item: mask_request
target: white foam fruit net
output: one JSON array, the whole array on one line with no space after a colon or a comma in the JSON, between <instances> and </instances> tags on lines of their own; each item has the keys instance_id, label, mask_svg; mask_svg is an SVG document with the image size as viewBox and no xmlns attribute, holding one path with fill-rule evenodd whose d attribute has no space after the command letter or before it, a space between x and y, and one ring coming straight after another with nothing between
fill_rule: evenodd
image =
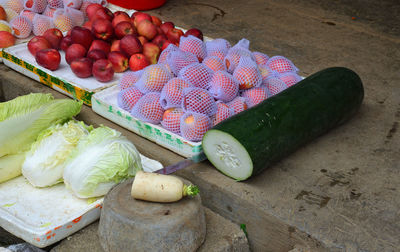
<instances>
[{"instance_id":1,"label":"white foam fruit net","mask_svg":"<svg viewBox=\"0 0 400 252\"><path fill-rule=\"evenodd\" d=\"M248 107L252 107L260 103L266 99L268 98L268 90L266 87L262 86L258 87L255 87L250 89L244 90L241 94L242 97L246 98L246 99L248 106Z\"/></svg>"},{"instance_id":2,"label":"white foam fruit net","mask_svg":"<svg viewBox=\"0 0 400 252\"><path fill-rule=\"evenodd\" d=\"M180 126L181 136L190 141L201 141L204 134L210 129L212 124L210 118L206 115L194 112L187 112L181 117Z\"/></svg>"},{"instance_id":3,"label":"white foam fruit net","mask_svg":"<svg viewBox=\"0 0 400 252\"><path fill-rule=\"evenodd\" d=\"M28 18L32 23L33 21L33 19L37 13L35 13L31 11L27 10L23 10L22 12L21 10L20 16L22 16Z\"/></svg>"},{"instance_id":4,"label":"white foam fruit net","mask_svg":"<svg viewBox=\"0 0 400 252\"><path fill-rule=\"evenodd\" d=\"M300 77L297 73L291 72L287 72L282 74L281 74L278 76L280 80L281 80L285 83L287 87L290 87L298 83L298 82L302 80L301 75Z\"/></svg>"},{"instance_id":5,"label":"white foam fruit net","mask_svg":"<svg viewBox=\"0 0 400 252\"><path fill-rule=\"evenodd\" d=\"M175 51L179 50L179 49L176 45L172 44L169 44L161 53L158 60L158 63L166 63L167 57L169 53Z\"/></svg>"},{"instance_id":6,"label":"white foam fruit net","mask_svg":"<svg viewBox=\"0 0 400 252\"><path fill-rule=\"evenodd\" d=\"M72 19L74 27L75 26L82 26L85 20L85 14L81 11L77 9L69 7L66 7L65 10L66 15L67 15Z\"/></svg>"},{"instance_id":7,"label":"white foam fruit net","mask_svg":"<svg viewBox=\"0 0 400 252\"><path fill-rule=\"evenodd\" d=\"M228 107L232 108L235 114L239 113L247 109L248 107L247 103L246 98L239 96L238 96L231 101L232 102L227 103Z\"/></svg>"},{"instance_id":8,"label":"white foam fruit net","mask_svg":"<svg viewBox=\"0 0 400 252\"><path fill-rule=\"evenodd\" d=\"M63 3L64 7L68 7L76 9L80 9L81 6L83 1L81 0L63 0Z\"/></svg>"},{"instance_id":9,"label":"white foam fruit net","mask_svg":"<svg viewBox=\"0 0 400 252\"><path fill-rule=\"evenodd\" d=\"M271 96L275 95L279 93L287 88L287 85L281 79L277 78L271 78L266 81L266 87L268 88L270 96Z\"/></svg>"},{"instance_id":10,"label":"white foam fruit net","mask_svg":"<svg viewBox=\"0 0 400 252\"><path fill-rule=\"evenodd\" d=\"M203 41L195 36L190 35L186 37L182 36L179 43L179 49L183 51L192 53L193 54L198 58L199 62L203 62L201 61L206 57L207 53L206 51L206 47Z\"/></svg>"},{"instance_id":11,"label":"white foam fruit net","mask_svg":"<svg viewBox=\"0 0 400 252\"><path fill-rule=\"evenodd\" d=\"M121 90L126 89L134 85L140 78L143 72L143 70L138 70L140 71L128 71L123 74L120 79L118 83L118 85Z\"/></svg>"},{"instance_id":12,"label":"white foam fruit net","mask_svg":"<svg viewBox=\"0 0 400 252\"><path fill-rule=\"evenodd\" d=\"M160 64L155 64L153 65L147 66L147 67L143 69L143 72L140 78L135 85L142 93L157 92L161 92L164 86L173 76L170 72L164 65Z\"/></svg>"},{"instance_id":13,"label":"white foam fruit net","mask_svg":"<svg viewBox=\"0 0 400 252\"><path fill-rule=\"evenodd\" d=\"M253 55L257 64L260 65L265 65L267 62L269 58L269 56L265 54L260 52L255 51L251 53L253 54Z\"/></svg>"},{"instance_id":14,"label":"white foam fruit net","mask_svg":"<svg viewBox=\"0 0 400 252\"><path fill-rule=\"evenodd\" d=\"M246 40L243 39L236 44L236 45L229 49L229 50L224 60L228 72L233 73L235 69L238 65L242 57L248 57L254 60L255 61L254 57L251 51L245 46L243 45L247 45Z\"/></svg>"},{"instance_id":15,"label":"white foam fruit net","mask_svg":"<svg viewBox=\"0 0 400 252\"><path fill-rule=\"evenodd\" d=\"M226 40L221 38L218 38L213 40L205 42L207 56L213 56L217 57L221 60L223 61L228 52L228 51L231 47L230 43Z\"/></svg>"},{"instance_id":16,"label":"white foam fruit net","mask_svg":"<svg viewBox=\"0 0 400 252\"><path fill-rule=\"evenodd\" d=\"M64 7L63 2L63 0L47 0L48 4L49 7L57 9L58 8L62 8Z\"/></svg>"},{"instance_id":17,"label":"white foam fruit net","mask_svg":"<svg viewBox=\"0 0 400 252\"><path fill-rule=\"evenodd\" d=\"M160 95L160 100L161 106L165 109L167 109L173 107L181 107L182 105L183 95L183 91L184 89L189 87L193 87L193 86L189 81L181 79L182 78L176 77L171 79L170 79L166 85L163 88Z\"/></svg>"},{"instance_id":18,"label":"white foam fruit net","mask_svg":"<svg viewBox=\"0 0 400 252\"><path fill-rule=\"evenodd\" d=\"M216 114L212 117L212 125L214 126L219 123L228 118L235 114L234 113L233 109L228 106L228 105L221 101L218 101L216 102L217 106L217 110Z\"/></svg>"},{"instance_id":19,"label":"white foam fruit net","mask_svg":"<svg viewBox=\"0 0 400 252\"><path fill-rule=\"evenodd\" d=\"M222 60L219 57L215 56L208 56L202 61L202 65L203 64L210 68L211 70L216 71L226 71L226 67Z\"/></svg>"},{"instance_id":20,"label":"white foam fruit net","mask_svg":"<svg viewBox=\"0 0 400 252\"><path fill-rule=\"evenodd\" d=\"M266 84L266 81L270 78L277 77L279 74L275 71L271 70L267 65L258 65L258 68L262 78L262 84Z\"/></svg>"},{"instance_id":21,"label":"white foam fruit net","mask_svg":"<svg viewBox=\"0 0 400 252\"><path fill-rule=\"evenodd\" d=\"M36 13L41 13L44 11L47 6L47 0L24 0L24 9L26 9L32 11Z\"/></svg>"},{"instance_id":22,"label":"white foam fruit net","mask_svg":"<svg viewBox=\"0 0 400 252\"><path fill-rule=\"evenodd\" d=\"M66 32L70 30L74 27L74 22L71 17L68 16L64 9L58 9L54 12L53 17L53 22L56 28L63 32Z\"/></svg>"},{"instance_id":23,"label":"white foam fruit net","mask_svg":"<svg viewBox=\"0 0 400 252\"><path fill-rule=\"evenodd\" d=\"M49 17L53 17L54 13L56 10L56 8L53 8L48 5L42 14Z\"/></svg>"},{"instance_id":24,"label":"white foam fruit net","mask_svg":"<svg viewBox=\"0 0 400 252\"><path fill-rule=\"evenodd\" d=\"M177 76L181 69L193 63L198 63L198 61L197 57L193 54L189 52L185 52L180 50L175 50L177 51L172 51L168 54L166 58L166 62L169 66L171 71Z\"/></svg>"},{"instance_id":25,"label":"white foam fruit net","mask_svg":"<svg viewBox=\"0 0 400 252\"><path fill-rule=\"evenodd\" d=\"M5 8L4 10L6 14L7 18L7 22L9 22L14 18L18 16L19 14L15 11L13 9Z\"/></svg>"},{"instance_id":26,"label":"white foam fruit net","mask_svg":"<svg viewBox=\"0 0 400 252\"><path fill-rule=\"evenodd\" d=\"M177 134L180 134L180 122L181 118L185 112L181 109L183 108L175 107L174 107L166 110L165 111L162 119L161 124L165 129Z\"/></svg>"},{"instance_id":27,"label":"white foam fruit net","mask_svg":"<svg viewBox=\"0 0 400 252\"><path fill-rule=\"evenodd\" d=\"M48 29L54 28L54 24L53 23L52 18L44 15L38 14L36 14L33 19L32 24L33 22L33 34L37 36L43 35Z\"/></svg>"},{"instance_id":28,"label":"white foam fruit net","mask_svg":"<svg viewBox=\"0 0 400 252\"><path fill-rule=\"evenodd\" d=\"M118 94L117 98L117 102L120 107L125 110L129 112L131 111L134 106L143 95L136 87L133 86L126 89L121 90Z\"/></svg>"},{"instance_id":29,"label":"white foam fruit net","mask_svg":"<svg viewBox=\"0 0 400 252\"><path fill-rule=\"evenodd\" d=\"M186 67L182 68L178 75L178 77L179 77L190 82L191 83L196 87L202 88L205 89L209 89L209 84L211 80L213 73L213 71L205 65L201 63L192 63L192 64L186 66Z\"/></svg>"},{"instance_id":30,"label":"white foam fruit net","mask_svg":"<svg viewBox=\"0 0 400 252\"><path fill-rule=\"evenodd\" d=\"M215 99L225 101L223 102L228 102L232 100L238 95L239 85L239 84L236 80L232 75L225 71L216 71L213 76L210 82L210 87L209 91L210 93Z\"/></svg>"},{"instance_id":31,"label":"white foam fruit net","mask_svg":"<svg viewBox=\"0 0 400 252\"><path fill-rule=\"evenodd\" d=\"M151 92L142 96L136 103L133 107L131 113L131 115L145 122L147 122L155 124L159 124L161 121L164 113L164 109L161 106L159 100L160 102L160 93L156 92Z\"/></svg>"},{"instance_id":32,"label":"white foam fruit net","mask_svg":"<svg viewBox=\"0 0 400 252\"><path fill-rule=\"evenodd\" d=\"M267 65L270 69L275 71L279 73L290 72L298 72L298 70L296 66L288 59L282 56L273 56L267 61Z\"/></svg>"},{"instance_id":33,"label":"white foam fruit net","mask_svg":"<svg viewBox=\"0 0 400 252\"><path fill-rule=\"evenodd\" d=\"M216 113L216 104L214 99L208 91L204 89L200 88L193 88L189 87L184 89L183 92L182 108L186 111L188 111L200 113L210 116Z\"/></svg>"},{"instance_id":34,"label":"white foam fruit net","mask_svg":"<svg viewBox=\"0 0 400 252\"><path fill-rule=\"evenodd\" d=\"M1 2L0 0L0 5L5 9L11 9L15 11L16 13L20 13L24 8L24 0L2 0Z\"/></svg>"},{"instance_id":35,"label":"white foam fruit net","mask_svg":"<svg viewBox=\"0 0 400 252\"><path fill-rule=\"evenodd\" d=\"M16 16L9 23L11 27L14 32L14 36L18 38L26 38L31 34L32 28L32 22L27 18L23 16Z\"/></svg>"},{"instance_id":36,"label":"white foam fruit net","mask_svg":"<svg viewBox=\"0 0 400 252\"><path fill-rule=\"evenodd\" d=\"M239 63L235 69L233 73L233 77L239 82L239 88L242 89L247 89L258 86L262 84L262 77L258 67L256 63L252 58L246 57L242 57Z\"/></svg>"}]
</instances>

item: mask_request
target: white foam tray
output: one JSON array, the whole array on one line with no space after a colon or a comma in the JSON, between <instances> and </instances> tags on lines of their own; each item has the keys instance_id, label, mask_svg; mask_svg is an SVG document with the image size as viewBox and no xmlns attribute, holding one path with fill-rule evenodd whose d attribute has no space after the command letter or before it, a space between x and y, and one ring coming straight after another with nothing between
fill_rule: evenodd
<instances>
[{"instance_id":1,"label":"white foam tray","mask_svg":"<svg viewBox=\"0 0 400 252\"><path fill-rule=\"evenodd\" d=\"M98 219L100 216L100 211L102 207L103 197L88 199L80 199L75 196L67 189L63 183L45 188L34 188L22 175L16 178L0 184L0 226L14 235L38 247L43 248L63 239ZM155 160L153 160L141 155L143 167L145 171L151 172L163 168L162 164Z\"/></svg>"}]
</instances>

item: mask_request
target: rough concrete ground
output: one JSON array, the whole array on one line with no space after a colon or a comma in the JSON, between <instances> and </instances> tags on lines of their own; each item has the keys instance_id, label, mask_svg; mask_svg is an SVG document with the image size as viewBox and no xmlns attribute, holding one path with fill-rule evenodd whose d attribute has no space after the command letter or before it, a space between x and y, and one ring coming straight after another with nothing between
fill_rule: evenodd
<instances>
[{"instance_id":1,"label":"rough concrete ground","mask_svg":"<svg viewBox=\"0 0 400 252\"><path fill-rule=\"evenodd\" d=\"M222 37L233 43L244 37L251 41L251 49L266 53L271 56L280 54L292 59L304 77L329 66L344 66L352 69L359 74L364 83L365 97L361 110L352 120L303 147L253 179L238 183L220 174L206 161L178 173L201 187L203 203L212 210L237 223L246 223L252 251L287 251L299 246L314 250L345 251L396 251L400 246L400 194L399 190L400 144L399 124L400 120L400 70L399 1L355 1L253 0L245 1L202 0L170 0L162 8L148 12L186 28L197 26L208 36L213 38ZM113 124L92 113L88 107L84 107L79 119L97 125L101 123L119 130L135 143L143 154L159 160L166 166L183 158ZM49 92L48 88L0 66L5 99L34 91Z\"/></svg>"}]
</instances>

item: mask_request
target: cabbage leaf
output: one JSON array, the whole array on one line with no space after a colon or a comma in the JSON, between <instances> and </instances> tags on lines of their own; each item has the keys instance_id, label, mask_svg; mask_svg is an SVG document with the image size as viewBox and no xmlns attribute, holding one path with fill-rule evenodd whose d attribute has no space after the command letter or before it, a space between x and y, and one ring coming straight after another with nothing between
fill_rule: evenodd
<instances>
[{"instance_id":1,"label":"cabbage leaf","mask_svg":"<svg viewBox=\"0 0 400 252\"><path fill-rule=\"evenodd\" d=\"M33 186L40 187L45 187L53 185L62 181L64 167L65 161L76 146L81 138L89 133L90 127L86 127L83 122L77 122L72 120L62 125L58 123L41 132L36 141L32 144L31 148L27 153L22 168L22 173Z\"/></svg>"},{"instance_id":2,"label":"cabbage leaf","mask_svg":"<svg viewBox=\"0 0 400 252\"><path fill-rule=\"evenodd\" d=\"M69 120L80 112L82 105L82 101L78 102L70 99L54 99L51 94L36 93L18 97L12 100L6 102L0 103L0 157L7 155L20 153L29 150L31 145L37 138L41 131L56 123L62 123Z\"/></svg>"},{"instance_id":3,"label":"cabbage leaf","mask_svg":"<svg viewBox=\"0 0 400 252\"><path fill-rule=\"evenodd\" d=\"M100 126L92 131L86 136L81 139L78 144L71 154L66 163L63 177L65 185L72 190L75 195L80 198L85 198L96 197L104 195L116 184L123 180L134 176L138 170L142 170L142 166L140 156L135 146L119 132L105 126Z\"/></svg>"}]
</instances>

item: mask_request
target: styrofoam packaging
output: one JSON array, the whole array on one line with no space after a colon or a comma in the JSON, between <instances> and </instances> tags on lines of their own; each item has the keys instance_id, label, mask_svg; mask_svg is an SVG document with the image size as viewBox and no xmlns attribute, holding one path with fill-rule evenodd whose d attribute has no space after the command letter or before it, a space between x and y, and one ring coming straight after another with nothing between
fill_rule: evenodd
<instances>
[{"instance_id":1,"label":"styrofoam packaging","mask_svg":"<svg viewBox=\"0 0 400 252\"><path fill-rule=\"evenodd\" d=\"M22 176L15 178L0 184L0 226L14 235L38 247L43 248L63 239L95 221L100 217L100 211L102 207L103 197L92 198L88 199L81 199L73 195L71 191L67 189L63 183L44 188L35 188ZM155 160L140 155L141 157L144 170L150 172L163 168L162 164Z\"/></svg>"},{"instance_id":2,"label":"styrofoam packaging","mask_svg":"<svg viewBox=\"0 0 400 252\"><path fill-rule=\"evenodd\" d=\"M182 156L196 160L200 160L203 152L201 142L195 142L189 141L178 135L163 128L162 126L143 122L134 117L128 112L119 107L117 101L117 95L120 90L118 86L114 86L95 93L92 97L92 107L93 111L121 126L166 148Z\"/></svg>"}]
</instances>

